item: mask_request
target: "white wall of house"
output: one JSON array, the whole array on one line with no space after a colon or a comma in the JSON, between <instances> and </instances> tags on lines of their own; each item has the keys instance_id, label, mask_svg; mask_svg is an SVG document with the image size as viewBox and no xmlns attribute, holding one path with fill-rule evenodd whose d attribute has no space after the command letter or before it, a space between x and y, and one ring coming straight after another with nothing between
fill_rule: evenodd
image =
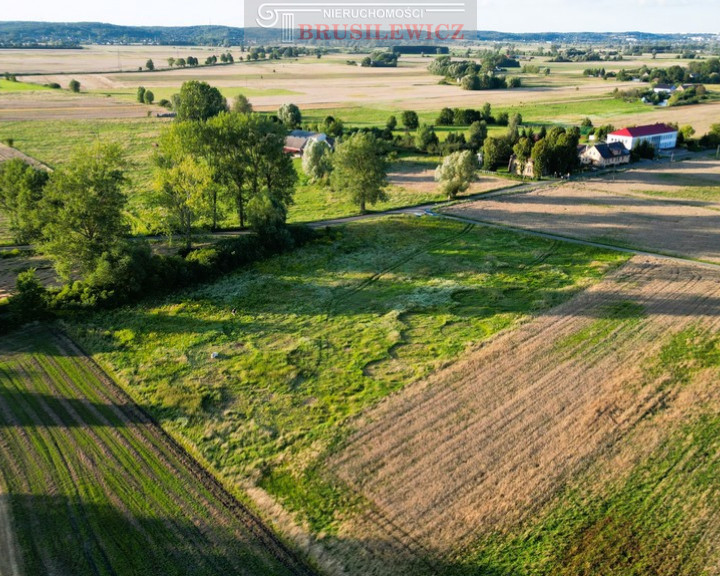
<instances>
[{"instance_id":1,"label":"white wall of house","mask_svg":"<svg viewBox=\"0 0 720 576\"><path fill-rule=\"evenodd\" d=\"M608 143L617 142L623 143L628 150L631 150L639 145L641 142L646 141L650 142L654 147L657 150L671 149L676 147L678 133L675 131L657 135L634 137L628 136L608 135L607 141Z\"/></svg>"}]
</instances>

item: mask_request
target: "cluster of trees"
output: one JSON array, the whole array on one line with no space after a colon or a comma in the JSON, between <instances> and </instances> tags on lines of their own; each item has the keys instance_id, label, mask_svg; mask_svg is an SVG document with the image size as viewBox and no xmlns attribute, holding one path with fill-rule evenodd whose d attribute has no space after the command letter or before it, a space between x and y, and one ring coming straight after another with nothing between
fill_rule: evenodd
<instances>
[{"instance_id":1,"label":"cluster of trees","mask_svg":"<svg viewBox=\"0 0 720 576\"><path fill-rule=\"evenodd\" d=\"M490 137L486 139L483 148L483 169L494 170L509 163L510 157L514 154L517 162L522 170L527 162L532 158L534 175L538 177L548 174L565 174L574 171L578 165L577 147L579 142L580 132L579 128L575 127L568 130L562 127L554 127L547 131L543 126L537 135L531 130L519 130L517 125L511 123L506 134L500 137Z\"/></svg>"},{"instance_id":2,"label":"cluster of trees","mask_svg":"<svg viewBox=\"0 0 720 576\"><path fill-rule=\"evenodd\" d=\"M186 58L177 58L171 57L167 59L168 67L175 67L184 68L188 66L192 67L196 67L200 65L199 59L193 56L189 56ZM207 57L204 63L206 66L210 65L214 65L218 63L218 61L224 64L233 63L235 60L233 56L230 52L222 53L220 56L214 55ZM154 65L151 67L146 65L149 71L154 69ZM148 64L152 64L152 60L148 60Z\"/></svg>"},{"instance_id":3,"label":"cluster of trees","mask_svg":"<svg viewBox=\"0 0 720 576\"><path fill-rule=\"evenodd\" d=\"M19 278L19 294L11 303L17 319L28 320L28 303L42 299L48 307L83 307L125 302L149 293L207 278L227 268L294 245L302 231L289 232L285 226L287 207L291 204L297 177L291 158L284 152L286 129L282 124L262 115L228 112L225 104L218 106L216 89L195 81L184 84L179 96L184 114L161 134L154 160L156 197L168 232L181 235L184 247L183 256L163 257L152 254L146 241L131 238L126 216L127 159L118 144L99 144L78 149L66 164L49 174L15 159L0 165L0 208L7 216L17 242L31 242L52 261L60 277L68 283L51 297L30 273ZM249 224L256 235L200 250L192 250L192 233L200 225L216 227L220 217L228 210L235 210L242 225Z\"/></svg>"},{"instance_id":4,"label":"cluster of trees","mask_svg":"<svg viewBox=\"0 0 720 576\"><path fill-rule=\"evenodd\" d=\"M468 90L483 90L513 88L521 86L521 81L519 77L514 77L508 80L503 76L495 74L496 67L492 64L492 60L479 64L472 60L453 61L450 56L440 56L431 63L428 68L431 73L459 82L462 88Z\"/></svg>"},{"instance_id":5,"label":"cluster of trees","mask_svg":"<svg viewBox=\"0 0 720 576\"><path fill-rule=\"evenodd\" d=\"M296 58L303 55L314 55L319 58L321 57L323 52L321 48L285 47L276 47L254 46L248 50L246 60L253 61L271 59L277 60L283 58Z\"/></svg>"},{"instance_id":6,"label":"cluster of trees","mask_svg":"<svg viewBox=\"0 0 720 576\"><path fill-rule=\"evenodd\" d=\"M389 52L377 51L362 59L360 63L362 67L397 67L399 55L394 52Z\"/></svg>"},{"instance_id":7,"label":"cluster of trees","mask_svg":"<svg viewBox=\"0 0 720 576\"><path fill-rule=\"evenodd\" d=\"M588 68L582 71L584 76L603 78L603 79L612 78L616 77L618 75L614 72L607 72L603 66L602 68Z\"/></svg>"},{"instance_id":8,"label":"cluster of trees","mask_svg":"<svg viewBox=\"0 0 720 576\"><path fill-rule=\"evenodd\" d=\"M619 81L627 81L636 78L648 82L668 84L697 83L706 83L715 84L720 83L720 59L716 58L700 61L690 62L687 67L676 65L665 68L650 68L646 66L632 70L621 70L617 77Z\"/></svg>"},{"instance_id":9,"label":"cluster of trees","mask_svg":"<svg viewBox=\"0 0 720 576\"><path fill-rule=\"evenodd\" d=\"M507 126L510 122L510 118L508 112L501 112L495 117L492 113L492 106L486 102L480 110L470 109L462 109L458 108L452 109L446 107L442 109L435 123L440 126L467 126L479 121L484 121L487 125L495 124L502 126ZM515 123L522 124L522 117L518 115L520 120Z\"/></svg>"},{"instance_id":10,"label":"cluster of trees","mask_svg":"<svg viewBox=\"0 0 720 576\"><path fill-rule=\"evenodd\" d=\"M150 90L145 89L142 85L137 90L136 96L137 102L147 104L153 104L155 98L154 93Z\"/></svg>"},{"instance_id":11,"label":"cluster of trees","mask_svg":"<svg viewBox=\"0 0 720 576\"><path fill-rule=\"evenodd\" d=\"M707 91L704 85L699 85L697 86L691 86L681 91L674 92L670 97L668 101L668 106L676 106L681 105L696 104L707 98Z\"/></svg>"}]
</instances>

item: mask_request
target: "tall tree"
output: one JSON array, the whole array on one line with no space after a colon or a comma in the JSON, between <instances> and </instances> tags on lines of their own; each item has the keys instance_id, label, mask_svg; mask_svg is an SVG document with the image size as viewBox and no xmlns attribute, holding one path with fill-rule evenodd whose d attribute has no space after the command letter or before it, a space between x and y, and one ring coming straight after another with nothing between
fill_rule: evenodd
<instances>
[{"instance_id":1,"label":"tall tree","mask_svg":"<svg viewBox=\"0 0 720 576\"><path fill-rule=\"evenodd\" d=\"M289 103L291 104L284 104L278 111L278 117L285 126L290 129L296 128L300 126L302 122L302 115L300 109L295 104Z\"/></svg>"},{"instance_id":2,"label":"tall tree","mask_svg":"<svg viewBox=\"0 0 720 576\"><path fill-rule=\"evenodd\" d=\"M38 237L40 229L40 219L37 213L38 204L42 197L44 187L48 179L48 173L43 170L37 170L20 159L12 159L0 164L0 210L8 217L10 230L16 242L21 243L28 242Z\"/></svg>"},{"instance_id":3,"label":"tall tree","mask_svg":"<svg viewBox=\"0 0 720 576\"><path fill-rule=\"evenodd\" d=\"M483 146L488 134L487 125L483 119L482 121L477 121L472 123L469 129L468 145L471 150L477 153Z\"/></svg>"},{"instance_id":4,"label":"tall tree","mask_svg":"<svg viewBox=\"0 0 720 576\"><path fill-rule=\"evenodd\" d=\"M483 147L483 167L487 170L494 170L503 165L507 165L512 153L512 146L506 137L490 137L485 140Z\"/></svg>"},{"instance_id":5,"label":"tall tree","mask_svg":"<svg viewBox=\"0 0 720 576\"><path fill-rule=\"evenodd\" d=\"M339 143L333 156L333 172L331 178L332 185L334 190L348 193L353 203L358 205L362 213L366 212L366 204L374 204L387 198L385 190L388 184L387 175L387 161L381 149L380 143L372 134L359 132Z\"/></svg>"},{"instance_id":6,"label":"tall tree","mask_svg":"<svg viewBox=\"0 0 720 576\"><path fill-rule=\"evenodd\" d=\"M248 98L241 94L239 94L234 100L232 108L234 112L242 114L249 114L253 111L253 107Z\"/></svg>"},{"instance_id":7,"label":"tall tree","mask_svg":"<svg viewBox=\"0 0 720 576\"><path fill-rule=\"evenodd\" d=\"M225 99L217 88L211 86L204 82L192 80L183 83L179 95L177 106L175 107L178 121L203 121L217 115L221 112L227 110L227 104Z\"/></svg>"},{"instance_id":8,"label":"tall tree","mask_svg":"<svg viewBox=\"0 0 720 576\"><path fill-rule=\"evenodd\" d=\"M445 157L442 163L435 171L435 179L440 185L441 190L446 194L449 199L454 199L459 193L467 190L476 177L478 166L477 156L470 151L465 151L455 152Z\"/></svg>"},{"instance_id":9,"label":"tall tree","mask_svg":"<svg viewBox=\"0 0 720 576\"><path fill-rule=\"evenodd\" d=\"M188 155L183 157L177 162L159 171L156 176L155 186L159 194L160 203L166 210L166 221L170 233L175 230L180 232L183 238L186 250L190 248L192 244L193 227L202 213L207 211L206 195L208 190L213 187L212 172L205 159Z\"/></svg>"},{"instance_id":10,"label":"tall tree","mask_svg":"<svg viewBox=\"0 0 720 576\"><path fill-rule=\"evenodd\" d=\"M419 125L419 119L417 113L411 110L407 110L402 113L401 118L402 123L404 127L408 130L416 130Z\"/></svg>"},{"instance_id":11,"label":"tall tree","mask_svg":"<svg viewBox=\"0 0 720 576\"><path fill-rule=\"evenodd\" d=\"M312 182L324 181L331 172L332 168L331 150L327 142L313 139L308 142L304 150L302 161L303 170Z\"/></svg>"},{"instance_id":12,"label":"tall tree","mask_svg":"<svg viewBox=\"0 0 720 576\"><path fill-rule=\"evenodd\" d=\"M45 223L42 232L41 250L51 258L58 273L63 279L70 279L73 275L84 276L93 270L100 256L121 241L129 231L124 214L127 198L123 190L128 181L124 173L127 165L123 152L117 144L99 144L79 148L68 163L62 166L51 175L41 202L41 213Z\"/></svg>"}]
</instances>

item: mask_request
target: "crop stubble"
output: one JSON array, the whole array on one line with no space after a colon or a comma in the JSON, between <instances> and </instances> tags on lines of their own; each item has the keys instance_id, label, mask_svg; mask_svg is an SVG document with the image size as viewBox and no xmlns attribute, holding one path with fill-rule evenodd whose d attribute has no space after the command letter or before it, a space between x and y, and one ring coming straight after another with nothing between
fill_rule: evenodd
<instances>
[{"instance_id":1,"label":"crop stubble","mask_svg":"<svg viewBox=\"0 0 720 576\"><path fill-rule=\"evenodd\" d=\"M363 535L364 549L359 551L378 573L393 573L375 561L386 557L382 548L393 546L414 557L439 558L470 545L485 533L507 530L538 512L560 489L601 458L608 458L626 437L644 426L659 407L677 402L691 404L665 373L647 372L647 360L657 356L669 335L696 324L717 331L720 272L637 256L621 269L573 300L537 318L516 331L504 333L457 364L389 399L365 416L344 449L329 462L336 474L370 501L367 511L345 527L346 534ZM633 460L628 454L614 460L613 477L624 474Z\"/></svg>"}]
</instances>

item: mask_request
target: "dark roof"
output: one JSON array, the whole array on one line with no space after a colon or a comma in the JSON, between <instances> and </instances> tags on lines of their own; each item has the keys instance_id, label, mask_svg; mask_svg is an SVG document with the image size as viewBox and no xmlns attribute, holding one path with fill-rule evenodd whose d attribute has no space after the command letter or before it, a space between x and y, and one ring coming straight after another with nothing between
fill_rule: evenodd
<instances>
[{"instance_id":1,"label":"dark roof","mask_svg":"<svg viewBox=\"0 0 720 576\"><path fill-rule=\"evenodd\" d=\"M625 128L611 133L611 135L620 136L640 137L657 135L678 132L675 129L664 124L659 123L657 124Z\"/></svg>"},{"instance_id":2,"label":"dark roof","mask_svg":"<svg viewBox=\"0 0 720 576\"><path fill-rule=\"evenodd\" d=\"M319 133L309 131L299 130L294 130L289 133L290 138L291 137L298 137L307 139L309 137L317 135Z\"/></svg>"},{"instance_id":3,"label":"dark roof","mask_svg":"<svg viewBox=\"0 0 720 576\"><path fill-rule=\"evenodd\" d=\"M608 143L600 143L595 145L595 148L603 159L612 159L619 156L625 156L630 154L630 153L621 142L606 144Z\"/></svg>"},{"instance_id":4,"label":"dark roof","mask_svg":"<svg viewBox=\"0 0 720 576\"><path fill-rule=\"evenodd\" d=\"M294 136L287 136L285 143L285 149L289 150L302 151L308 141L308 137Z\"/></svg>"}]
</instances>

